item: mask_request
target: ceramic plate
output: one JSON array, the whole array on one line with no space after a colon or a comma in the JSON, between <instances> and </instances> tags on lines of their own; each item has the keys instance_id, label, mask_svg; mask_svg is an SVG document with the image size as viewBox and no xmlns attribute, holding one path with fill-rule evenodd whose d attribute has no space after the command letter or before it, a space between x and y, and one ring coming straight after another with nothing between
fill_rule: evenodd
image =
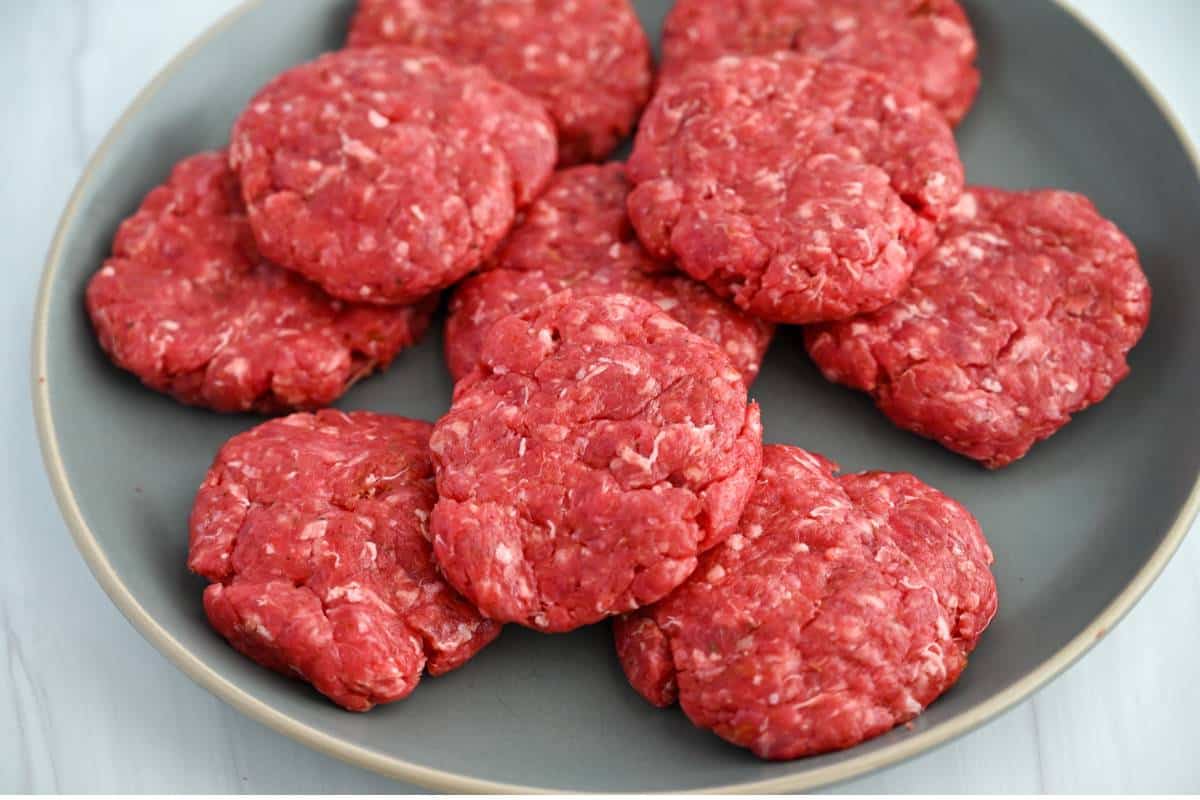
<instances>
[{"instance_id":1,"label":"ceramic plate","mask_svg":"<svg viewBox=\"0 0 1200 800\"><path fill-rule=\"evenodd\" d=\"M360 716L339 710L304 684L267 672L235 653L206 624L199 601L203 583L185 570L188 510L195 490L220 443L257 422L178 406L110 365L96 344L83 309L84 285L107 253L117 225L184 155L224 145L231 122L246 101L272 74L341 44L352 8L349 0L257 0L228 16L177 58L138 98L94 156L66 210L48 260L37 311L34 357L35 405L47 467L68 525L96 577L134 625L189 676L243 712L315 748L398 779L449 790L799 790L842 780L913 755L963 733L1013 705L1060 672L1108 631L1147 588L1181 540L1196 510L1200 452L1200 327L1194 320L1200 297L1200 187L1194 160L1167 112L1126 63L1073 16L1048 0L971 0L965 3L979 38L984 84L977 105L957 133L972 182L1013 187L1055 186L1087 193L1138 245L1155 294L1152 325L1132 356L1132 375L1102 405L1089 410L1015 466L993 473L888 424L865 396L825 383L808 360L796 331L782 331L751 394L761 402L768 441L794 443L833 456L846 469L908 470L964 502L979 517L995 550L1001 609L958 684L911 725L850 750L786 763L765 763L691 725L680 711L652 709L627 686L614 656L607 624L556 637L513 628L459 672L423 682L411 698ZM435 334L384 373L355 386L340 405L435 419L446 409L451 389ZM634 0L652 37L656 40L668 0Z\"/></svg>"}]
</instances>

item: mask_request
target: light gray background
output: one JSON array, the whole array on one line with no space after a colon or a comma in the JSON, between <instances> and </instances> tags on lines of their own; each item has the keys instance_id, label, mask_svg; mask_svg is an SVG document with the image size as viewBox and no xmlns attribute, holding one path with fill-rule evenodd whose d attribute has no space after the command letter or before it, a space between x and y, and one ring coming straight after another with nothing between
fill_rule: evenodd
<instances>
[{"instance_id":1,"label":"light gray background","mask_svg":"<svg viewBox=\"0 0 1200 800\"><path fill-rule=\"evenodd\" d=\"M57 217L88 155L132 97L172 55L235 2L216 0L163 3L156 0L0 1L0 73L8 77L0 136L1 205L11 286L0 292L0 361L8 377L0 388L0 423L7 455L0 476L0 517L5 527L0 573L0 791L123 792L390 792L415 790L316 754L242 717L188 681L134 632L94 583L70 541L42 474L29 405L28 358L32 303L43 257ZM1193 720L1200 716L1200 683L1195 677L1200 654L1200 537L1192 536L1131 616L1080 663L1038 696L982 729L924 757L838 788L861 792L1200 791L1200 766L1192 739ZM1191 76L1199 65L1191 49L1200 29L1200 4L1191 0L1070 0L1127 51L1173 106L1194 141L1200 141L1200 90Z\"/></svg>"}]
</instances>

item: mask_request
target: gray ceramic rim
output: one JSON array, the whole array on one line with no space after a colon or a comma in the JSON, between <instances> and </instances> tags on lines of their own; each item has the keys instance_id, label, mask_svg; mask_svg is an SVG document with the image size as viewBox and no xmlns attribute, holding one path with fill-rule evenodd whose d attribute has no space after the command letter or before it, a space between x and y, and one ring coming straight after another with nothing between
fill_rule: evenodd
<instances>
[{"instance_id":1,"label":"gray ceramic rim","mask_svg":"<svg viewBox=\"0 0 1200 800\"><path fill-rule=\"evenodd\" d=\"M249 717L320 752L389 777L445 792L539 793L553 790L481 780L433 769L361 748L311 727L259 701L217 673L163 629L120 580L81 513L62 462L50 406L50 386L38 378L46 373L48 316L51 294L62 253L64 232L76 212L79 199L111 144L123 133L134 113L162 88L178 67L220 32L231 26L262 0L247 0L224 16L177 54L134 99L90 158L63 213L48 252L36 304L32 345L33 402L40 446L52 489L75 543L98 582L126 618L153 645L192 680ZM901 762L966 733L1013 707L1063 672L1115 626L1151 586L1184 539L1200 508L1200 475L1182 508L1146 564L1102 612L1065 646L1018 681L957 717L883 749L795 776L706 788L707 793L765 793L803 791L843 781ZM1174 112L1142 72L1106 35L1060 0L1052 0L1105 45L1139 83L1171 126L1190 159L1200 181L1200 157Z\"/></svg>"}]
</instances>

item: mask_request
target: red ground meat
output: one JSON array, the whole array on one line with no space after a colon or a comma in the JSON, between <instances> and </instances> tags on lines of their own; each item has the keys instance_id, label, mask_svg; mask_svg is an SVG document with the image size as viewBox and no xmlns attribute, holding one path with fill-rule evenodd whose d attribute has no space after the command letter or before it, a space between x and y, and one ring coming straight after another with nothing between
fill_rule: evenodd
<instances>
[{"instance_id":1,"label":"red ground meat","mask_svg":"<svg viewBox=\"0 0 1200 800\"><path fill-rule=\"evenodd\" d=\"M806 330L807 349L828 379L871 393L880 409L895 423L993 468L1006 466L1067 423L1073 414L1103 399L1129 372L1126 355L1143 334L1149 319L1151 293L1133 244L1083 196L1060 191L1013 192L977 187L969 191L939 227L940 244L917 267L909 287L894 304L872 314Z\"/></svg>"},{"instance_id":2,"label":"red ground meat","mask_svg":"<svg viewBox=\"0 0 1200 800\"><path fill-rule=\"evenodd\" d=\"M558 172L544 195L526 211L500 250L485 266L483 272L458 285L453 296L445 331L446 358L452 375L458 380L476 366L486 333L496 320L535 304L568 287L578 294L622 293L649 300L694 332L716 343L739 369L747 386L754 381L773 333L772 325L745 314L698 283L649 257L634 235L625 211L628 188L621 163L580 167Z\"/></svg>"},{"instance_id":3,"label":"red ground meat","mask_svg":"<svg viewBox=\"0 0 1200 800\"><path fill-rule=\"evenodd\" d=\"M540 104L491 77L483 68L455 65L425 51L398 46L334 52L280 74L258 93L234 124L230 161L239 174L253 232L264 255L319 282L330 294L346 299L390 304L410 302L453 283L486 259L510 228L516 209L535 199L549 178L557 155L553 125Z\"/></svg>"},{"instance_id":4,"label":"red ground meat","mask_svg":"<svg viewBox=\"0 0 1200 800\"><path fill-rule=\"evenodd\" d=\"M440 578L431 554L427 522L436 497L428 447L430 423L371 413L326 410L271 421L233 438L221 449L198 493L192 513L189 567L212 582L204 592L204 607L211 623L235 648L262 665L305 680L342 707L358 711L403 698L415 688L424 669L436 676L460 666L499 634L500 625L484 619Z\"/></svg>"},{"instance_id":5,"label":"red ground meat","mask_svg":"<svg viewBox=\"0 0 1200 800\"><path fill-rule=\"evenodd\" d=\"M353 47L383 44L400 44L424 47L452 60L482 65L500 79L544 103L558 128L560 164L566 165L604 159L631 130L651 91L652 69L649 45L635 11L626 0L454 0L360 0L347 42Z\"/></svg>"},{"instance_id":6,"label":"red ground meat","mask_svg":"<svg viewBox=\"0 0 1200 800\"><path fill-rule=\"evenodd\" d=\"M776 322L805 323L842 318L883 306L903 291L915 262L931 246L931 224L959 198L964 175L950 128L931 106L906 89L891 86L880 76L843 63L814 61L788 52L768 57L727 57L694 67L658 92L643 118L626 172L635 187L628 200L629 215L642 243L656 258L677 258L680 268L753 314Z\"/></svg>"},{"instance_id":7,"label":"red ground meat","mask_svg":"<svg viewBox=\"0 0 1200 800\"><path fill-rule=\"evenodd\" d=\"M691 574L698 552L721 542L736 525L761 461L761 427L757 405L748 404L742 378L716 346L689 331L648 302L623 295L577 297L565 291L536 306L496 322L485 342L479 368L457 384L452 409L438 422L431 442L440 496L431 521L435 554L448 580L492 619L517 622L544 631L565 631L658 600Z\"/></svg>"},{"instance_id":8,"label":"red ground meat","mask_svg":"<svg viewBox=\"0 0 1200 800\"><path fill-rule=\"evenodd\" d=\"M678 701L692 722L767 759L789 759L852 746L911 719L955 682L997 607L996 585L989 569L993 556L975 519L962 506L908 474L874 472L838 477L834 463L795 447L768 445L763 450L763 469L735 534L703 556L693 576L662 602L619 619L614 627L618 656L633 686L651 702L662 707Z\"/></svg>"},{"instance_id":9,"label":"red ground meat","mask_svg":"<svg viewBox=\"0 0 1200 800\"><path fill-rule=\"evenodd\" d=\"M666 80L692 65L728 54L765 54L788 49L810 57L841 60L880 73L891 83L909 85L934 104L953 125L968 112L979 87L979 72L974 66L977 47L969 22L957 0L677 0L665 23L663 37L663 75Z\"/></svg>"},{"instance_id":10,"label":"red ground meat","mask_svg":"<svg viewBox=\"0 0 1200 800\"><path fill-rule=\"evenodd\" d=\"M149 192L138 211L121 225L114 240L113 254L91 280L86 293L87 308L102 347L119 366L137 375L146 385L184 402L226 412L269 412L329 405L356 380L388 364L399 351L415 342L426 329L436 301L433 297L414 306L386 308L333 300L314 285L264 260L255 247L237 184L223 151L195 155L176 164L167 183Z\"/></svg>"}]
</instances>

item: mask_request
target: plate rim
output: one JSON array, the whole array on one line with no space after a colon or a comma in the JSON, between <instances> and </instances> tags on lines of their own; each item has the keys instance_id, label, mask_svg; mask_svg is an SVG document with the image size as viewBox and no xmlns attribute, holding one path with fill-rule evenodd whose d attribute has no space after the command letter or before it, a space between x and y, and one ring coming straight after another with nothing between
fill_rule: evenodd
<instances>
[{"instance_id":1,"label":"plate rim","mask_svg":"<svg viewBox=\"0 0 1200 800\"><path fill-rule=\"evenodd\" d=\"M58 506L75 545L104 592L136 631L188 678L246 716L306 746L347 763L391 778L446 792L522 794L561 793L565 790L493 781L432 768L360 746L320 730L260 700L222 676L164 629L120 579L84 518L70 484L61 455L50 403L51 387L47 375L48 319L52 293L62 258L67 230L76 216L83 192L94 180L97 167L137 114L198 51L266 0L242 0L193 39L157 71L123 111L87 161L62 212L47 253L35 303L31 352L33 409L43 464ZM1080 633L1022 677L971 708L939 724L880 749L794 775L696 789L700 793L741 794L807 791L871 773L931 750L965 734L1011 709L1063 673L1115 627L1153 584L1181 544L1200 511L1200 478L1198 474L1190 493L1158 546L1130 581ZM1200 153L1170 104L1141 69L1111 38L1065 0L1048 0L1096 38L1134 78L1173 130L1200 182Z\"/></svg>"}]
</instances>

